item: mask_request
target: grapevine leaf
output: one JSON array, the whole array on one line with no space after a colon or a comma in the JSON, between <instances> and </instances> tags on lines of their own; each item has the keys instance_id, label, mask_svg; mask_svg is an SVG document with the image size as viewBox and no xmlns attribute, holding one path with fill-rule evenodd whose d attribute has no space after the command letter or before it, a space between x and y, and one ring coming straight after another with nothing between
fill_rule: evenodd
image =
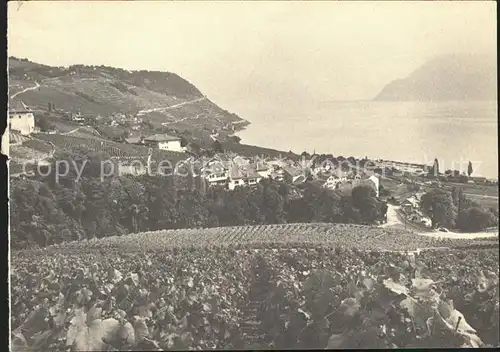
<instances>
[{"instance_id":1,"label":"grapevine leaf","mask_svg":"<svg viewBox=\"0 0 500 352\"><path fill-rule=\"evenodd\" d=\"M437 283L431 279L417 278L416 279L412 279L412 287L419 291L426 291L431 289L433 285Z\"/></svg>"},{"instance_id":2,"label":"grapevine leaf","mask_svg":"<svg viewBox=\"0 0 500 352\"><path fill-rule=\"evenodd\" d=\"M364 278L363 281L362 280L364 286L369 290L371 290L372 289L374 285L374 281L372 279L368 278Z\"/></svg>"},{"instance_id":3,"label":"grapevine leaf","mask_svg":"<svg viewBox=\"0 0 500 352\"><path fill-rule=\"evenodd\" d=\"M351 317L355 316L358 312L361 306L360 305L358 301L354 298L347 298L342 301L340 307L340 311L345 315Z\"/></svg>"},{"instance_id":4,"label":"grapevine leaf","mask_svg":"<svg viewBox=\"0 0 500 352\"><path fill-rule=\"evenodd\" d=\"M58 327L60 327L64 325L66 318L66 312L60 312L58 315L53 318L54 324Z\"/></svg>"},{"instance_id":5,"label":"grapevine leaf","mask_svg":"<svg viewBox=\"0 0 500 352\"><path fill-rule=\"evenodd\" d=\"M427 319L433 315L426 311L424 306L415 299L411 297L407 296L400 304L401 307L406 309L413 320L420 328L427 329Z\"/></svg>"},{"instance_id":6,"label":"grapevine leaf","mask_svg":"<svg viewBox=\"0 0 500 352\"><path fill-rule=\"evenodd\" d=\"M478 276L477 274L476 278L477 286L477 291L482 293L488 291L489 289L498 285L498 277L494 272L487 270L484 271L480 271Z\"/></svg>"},{"instance_id":7,"label":"grapevine leaf","mask_svg":"<svg viewBox=\"0 0 500 352\"><path fill-rule=\"evenodd\" d=\"M83 309L79 308L80 309L75 309L75 315L71 320L71 324L67 332L66 342L66 346L70 347L73 346L80 331L86 328L85 326L86 316L84 312L83 313Z\"/></svg>"},{"instance_id":8,"label":"grapevine leaf","mask_svg":"<svg viewBox=\"0 0 500 352\"><path fill-rule=\"evenodd\" d=\"M461 347L466 348L479 348L484 347L484 343L482 341L477 335L466 332L462 332L462 337L463 335L466 341Z\"/></svg>"},{"instance_id":9,"label":"grapevine leaf","mask_svg":"<svg viewBox=\"0 0 500 352\"><path fill-rule=\"evenodd\" d=\"M388 278L390 279L385 279L383 282L384 286L391 291L399 295L404 294L404 295L408 295L409 293L409 289L403 285L400 284L395 282L392 279Z\"/></svg>"},{"instance_id":10,"label":"grapevine leaf","mask_svg":"<svg viewBox=\"0 0 500 352\"><path fill-rule=\"evenodd\" d=\"M439 313L442 317L447 325L451 330L456 330L460 332L465 332L474 333L477 331L469 325L466 321L462 313L456 310L453 305L453 301L449 300L451 301L446 302L440 301L438 307Z\"/></svg>"},{"instance_id":11,"label":"grapevine leaf","mask_svg":"<svg viewBox=\"0 0 500 352\"><path fill-rule=\"evenodd\" d=\"M114 284L115 284L121 281L123 277L122 273L119 271L113 268L110 268L108 274L108 279Z\"/></svg>"},{"instance_id":12,"label":"grapevine leaf","mask_svg":"<svg viewBox=\"0 0 500 352\"><path fill-rule=\"evenodd\" d=\"M26 339L22 333L18 332L13 334L14 335L11 341L11 348L12 352L24 352L28 349L28 345Z\"/></svg>"},{"instance_id":13,"label":"grapevine leaf","mask_svg":"<svg viewBox=\"0 0 500 352\"><path fill-rule=\"evenodd\" d=\"M102 310L102 308L98 307L95 305L91 307L91 308L87 313L87 317L86 321L88 325L90 325L92 321L96 320L101 318Z\"/></svg>"},{"instance_id":14,"label":"grapevine leaf","mask_svg":"<svg viewBox=\"0 0 500 352\"><path fill-rule=\"evenodd\" d=\"M300 308L298 308L298 312L302 314L306 319L306 321L309 321L311 318L311 314L307 312Z\"/></svg>"},{"instance_id":15,"label":"grapevine leaf","mask_svg":"<svg viewBox=\"0 0 500 352\"><path fill-rule=\"evenodd\" d=\"M119 330L120 332L121 325L118 320L113 318L109 318L104 320L97 319L92 322L91 326L91 330L97 340L98 336L104 342L109 344L117 341Z\"/></svg>"},{"instance_id":16,"label":"grapevine leaf","mask_svg":"<svg viewBox=\"0 0 500 352\"><path fill-rule=\"evenodd\" d=\"M345 343L347 342L348 338L349 337L345 334L334 334L329 338L328 343L326 349L341 349L345 347Z\"/></svg>"},{"instance_id":17,"label":"grapevine leaf","mask_svg":"<svg viewBox=\"0 0 500 352\"><path fill-rule=\"evenodd\" d=\"M128 281L129 283L133 283L136 286L140 285L139 284L139 275L136 273L130 273Z\"/></svg>"},{"instance_id":18,"label":"grapevine leaf","mask_svg":"<svg viewBox=\"0 0 500 352\"><path fill-rule=\"evenodd\" d=\"M144 318L137 316L135 316L134 328L135 332L135 336L136 340L138 343L142 341L146 338L149 337L149 331L148 327L145 322Z\"/></svg>"},{"instance_id":19,"label":"grapevine leaf","mask_svg":"<svg viewBox=\"0 0 500 352\"><path fill-rule=\"evenodd\" d=\"M52 334L52 330L48 330L44 331L40 331L33 335L30 340L31 341L31 345L32 347L37 349L44 345L49 338Z\"/></svg>"},{"instance_id":20,"label":"grapevine leaf","mask_svg":"<svg viewBox=\"0 0 500 352\"><path fill-rule=\"evenodd\" d=\"M121 328L119 332L119 336L126 344L131 345L135 344L135 331L133 326L130 322L126 322Z\"/></svg>"}]
</instances>

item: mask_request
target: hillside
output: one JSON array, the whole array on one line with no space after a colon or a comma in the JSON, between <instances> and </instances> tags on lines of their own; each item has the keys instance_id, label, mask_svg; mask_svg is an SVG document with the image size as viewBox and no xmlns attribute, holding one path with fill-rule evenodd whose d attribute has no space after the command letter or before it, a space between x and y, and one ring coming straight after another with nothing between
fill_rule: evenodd
<instances>
[{"instance_id":1,"label":"hillside","mask_svg":"<svg viewBox=\"0 0 500 352\"><path fill-rule=\"evenodd\" d=\"M208 99L192 84L174 73L153 71L130 71L113 67L75 65L68 67L53 67L31 62L27 60L9 57L9 97L20 99L34 111L46 112L50 101L58 112L75 113L79 112L84 115L107 116L118 113L137 116L157 127L166 126L180 130L206 129L207 133L213 129L219 129L229 124L236 123L243 126L246 121L222 109Z\"/></svg>"},{"instance_id":2,"label":"hillside","mask_svg":"<svg viewBox=\"0 0 500 352\"><path fill-rule=\"evenodd\" d=\"M386 85L374 99L380 101L452 101L469 100L484 101L497 99L497 74L495 58L485 56L460 54L451 54L438 57L426 63L413 72L406 78L395 80Z\"/></svg>"}]
</instances>

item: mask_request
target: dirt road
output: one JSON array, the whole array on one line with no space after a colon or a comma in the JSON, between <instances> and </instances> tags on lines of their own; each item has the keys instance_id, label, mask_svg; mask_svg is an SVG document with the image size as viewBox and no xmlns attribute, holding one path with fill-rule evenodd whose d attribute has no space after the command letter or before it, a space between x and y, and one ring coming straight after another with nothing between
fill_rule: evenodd
<instances>
[{"instance_id":1,"label":"dirt road","mask_svg":"<svg viewBox=\"0 0 500 352\"><path fill-rule=\"evenodd\" d=\"M176 108L185 105L201 101L206 100L206 96L201 98L196 99L189 101L188 101L173 105L165 107L163 107L148 109L140 110L137 115L140 116L148 113L155 112L161 112Z\"/></svg>"},{"instance_id":2,"label":"dirt road","mask_svg":"<svg viewBox=\"0 0 500 352\"><path fill-rule=\"evenodd\" d=\"M35 81L35 85L34 87L30 87L23 89L23 90L16 93L11 96L11 100L12 99L19 95L28 91L35 90L39 88L40 87L39 83Z\"/></svg>"},{"instance_id":3,"label":"dirt road","mask_svg":"<svg viewBox=\"0 0 500 352\"><path fill-rule=\"evenodd\" d=\"M476 232L472 233L456 232L447 232L433 231L429 229L428 231L422 231L418 228L407 223L407 229L413 232L418 235L420 235L437 238L462 239L490 238L498 238L499 234L498 230L495 232ZM400 219L397 213L397 211L400 207L388 204L387 217L387 222L379 227L390 228L404 229L405 225Z\"/></svg>"}]
</instances>

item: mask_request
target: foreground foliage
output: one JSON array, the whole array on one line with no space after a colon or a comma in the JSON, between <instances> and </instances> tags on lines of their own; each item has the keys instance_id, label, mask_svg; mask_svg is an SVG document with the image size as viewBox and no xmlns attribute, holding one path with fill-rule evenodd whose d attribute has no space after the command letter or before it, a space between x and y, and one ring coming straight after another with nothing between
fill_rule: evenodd
<instances>
[{"instance_id":1,"label":"foreground foliage","mask_svg":"<svg viewBox=\"0 0 500 352\"><path fill-rule=\"evenodd\" d=\"M212 247L206 248L153 246L147 247L138 242L123 246L102 242L101 247L87 246L80 242L80 246L52 247L48 250L13 252L11 265L12 351L63 350L133 350L269 348L307 348L445 347L498 345L498 253L494 250L469 251L451 250L422 252L418 254L352 250L311 245L281 247L270 244L256 248L246 244L235 248ZM257 327L249 331L249 322Z\"/></svg>"}]
</instances>

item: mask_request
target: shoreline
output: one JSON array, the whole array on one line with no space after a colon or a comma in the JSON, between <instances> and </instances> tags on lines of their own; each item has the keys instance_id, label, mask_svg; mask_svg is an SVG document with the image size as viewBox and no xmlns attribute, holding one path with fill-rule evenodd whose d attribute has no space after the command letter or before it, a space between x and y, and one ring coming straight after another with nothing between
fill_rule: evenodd
<instances>
[{"instance_id":1,"label":"shoreline","mask_svg":"<svg viewBox=\"0 0 500 352\"><path fill-rule=\"evenodd\" d=\"M240 140L241 145L246 145L244 146L266 149L271 149L280 152L284 154L288 154L291 152L282 150L269 146L263 146L251 144L243 144L244 140L242 136L238 135L239 132L246 130L246 127L252 124L250 121L242 119L244 121L237 123L240 125L244 122L248 122L242 125L237 129L235 128L233 133L229 136L237 136ZM383 163L393 164L395 166L401 166L418 167L423 169L432 167L432 164L422 164L414 162L408 161L402 161L386 159L382 157L367 159L374 161L379 161ZM471 177L483 177L489 180L493 180L498 182L498 177L490 177L479 174ZM315 154L308 154L311 155L325 155L332 154L334 153L322 152L315 152ZM302 152L298 152L291 150L293 154L300 156ZM360 156L348 155L361 159L365 157Z\"/></svg>"}]
</instances>

